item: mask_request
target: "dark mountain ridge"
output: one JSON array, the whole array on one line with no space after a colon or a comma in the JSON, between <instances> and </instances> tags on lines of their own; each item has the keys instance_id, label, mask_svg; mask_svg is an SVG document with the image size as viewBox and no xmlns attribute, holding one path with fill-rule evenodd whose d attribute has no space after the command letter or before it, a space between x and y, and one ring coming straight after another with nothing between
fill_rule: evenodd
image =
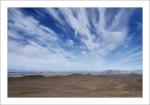
<instances>
[{"instance_id":1,"label":"dark mountain ridge","mask_svg":"<svg viewBox=\"0 0 150 105\"><path fill-rule=\"evenodd\" d=\"M34 76L39 75L47 77L48 76L61 76L76 75L142 75L142 70L129 70L131 71L125 70L105 70L101 71L80 71L64 72L54 72L46 71L40 72L42 71L38 72L32 72L34 71L29 72L31 71L25 72L8 72L8 77L19 77L30 76Z\"/></svg>"}]
</instances>

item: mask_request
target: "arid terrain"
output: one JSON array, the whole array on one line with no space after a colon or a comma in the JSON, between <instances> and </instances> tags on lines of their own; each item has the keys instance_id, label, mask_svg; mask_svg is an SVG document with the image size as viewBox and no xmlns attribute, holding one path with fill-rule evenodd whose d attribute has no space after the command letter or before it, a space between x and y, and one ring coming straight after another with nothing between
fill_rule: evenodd
<instances>
[{"instance_id":1,"label":"arid terrain","mask_svg":"<svg viewBox=\"0 0 150 105\"><path fill-rule=\"evenodd\" d=\"M9 77L8 80L8 97L142 97L142 75L96 75L98 76L92 75L88 75L72 74L74 75L64 76L52 76L46 77L39 75L34 76L14 77Z\"/></svg>"}]
</instances>

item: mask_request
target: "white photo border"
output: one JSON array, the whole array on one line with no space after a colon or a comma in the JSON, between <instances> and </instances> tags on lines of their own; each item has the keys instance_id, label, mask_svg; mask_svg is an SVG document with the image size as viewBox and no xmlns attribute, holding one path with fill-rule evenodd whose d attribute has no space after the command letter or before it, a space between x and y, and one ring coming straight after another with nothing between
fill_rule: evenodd
<instances>
[{"instance_id":1,"label":"white photo border","mask_svg":"<svg viewBox=\"0 0 150 105\"><path fill-rule=\"evenodd\" d=\"M150 20L149 9L149 1L100 1L60 1L56 0L58 1L1 1L1 12L0 10L1 16L1 35L1 63L1 71L0 75L1 79L0 84L1 82L1 93L0 91L1 97L1 104L7 104L5 105L12 104L20 104L18 105L27 104L36 104L36 105L40 104L44 105L45 104L91 104L104 104L102 105L109 104L116 104L114 105L121 104L136 104L136 105L140 104L144 105L145 104L149 104L149 92L150 86L149 82L150 77L149 66L149 51L150 46L149 39L150 32L149 31L150 27L149 22L150 24L149 18ZM7 8L9 8L10 7L132 7L134 8L139 7L143 8L143 97L141 98L92 98L44 98L8 98L7 95L7 81L8 77L7 76Z\"/></svg>"}]
</instances>

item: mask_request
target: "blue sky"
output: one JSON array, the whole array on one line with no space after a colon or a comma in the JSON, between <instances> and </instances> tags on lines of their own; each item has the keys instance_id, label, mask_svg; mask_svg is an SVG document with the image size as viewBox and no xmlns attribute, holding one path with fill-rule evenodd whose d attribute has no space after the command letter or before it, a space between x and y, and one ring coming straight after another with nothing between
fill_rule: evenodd
<instances>
[{"instance_id":1,"label":"blue sky","mask_svg":"<svg viewBox=\"0 0 150 105\"><path fill-rule=\"evenodd\" d=\"M97 71L111 69L118 70L129 70L142 69L142 8L8 8L8 68L10 72L15 70L20 71L43 71L47 70L52 71Z\"/></svg>"}]
</instances>

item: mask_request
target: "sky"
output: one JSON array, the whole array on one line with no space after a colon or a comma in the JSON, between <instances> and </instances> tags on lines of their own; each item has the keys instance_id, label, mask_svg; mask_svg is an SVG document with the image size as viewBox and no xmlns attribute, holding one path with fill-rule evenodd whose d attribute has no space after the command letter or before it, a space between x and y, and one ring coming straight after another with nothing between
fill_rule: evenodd
<instances>
[{"instance_id":1,"label":"sky","mask_svg":"<svg viewBox=\"0 0 150 105\"><path fill-rule=\"evenodd\" d=\"M112 70L129 70L142 69L142 8L8 8L8 70L11 71L59 71L63 72L70 71L98 71L111 69Z\"/></svg>"}]
</instances>

